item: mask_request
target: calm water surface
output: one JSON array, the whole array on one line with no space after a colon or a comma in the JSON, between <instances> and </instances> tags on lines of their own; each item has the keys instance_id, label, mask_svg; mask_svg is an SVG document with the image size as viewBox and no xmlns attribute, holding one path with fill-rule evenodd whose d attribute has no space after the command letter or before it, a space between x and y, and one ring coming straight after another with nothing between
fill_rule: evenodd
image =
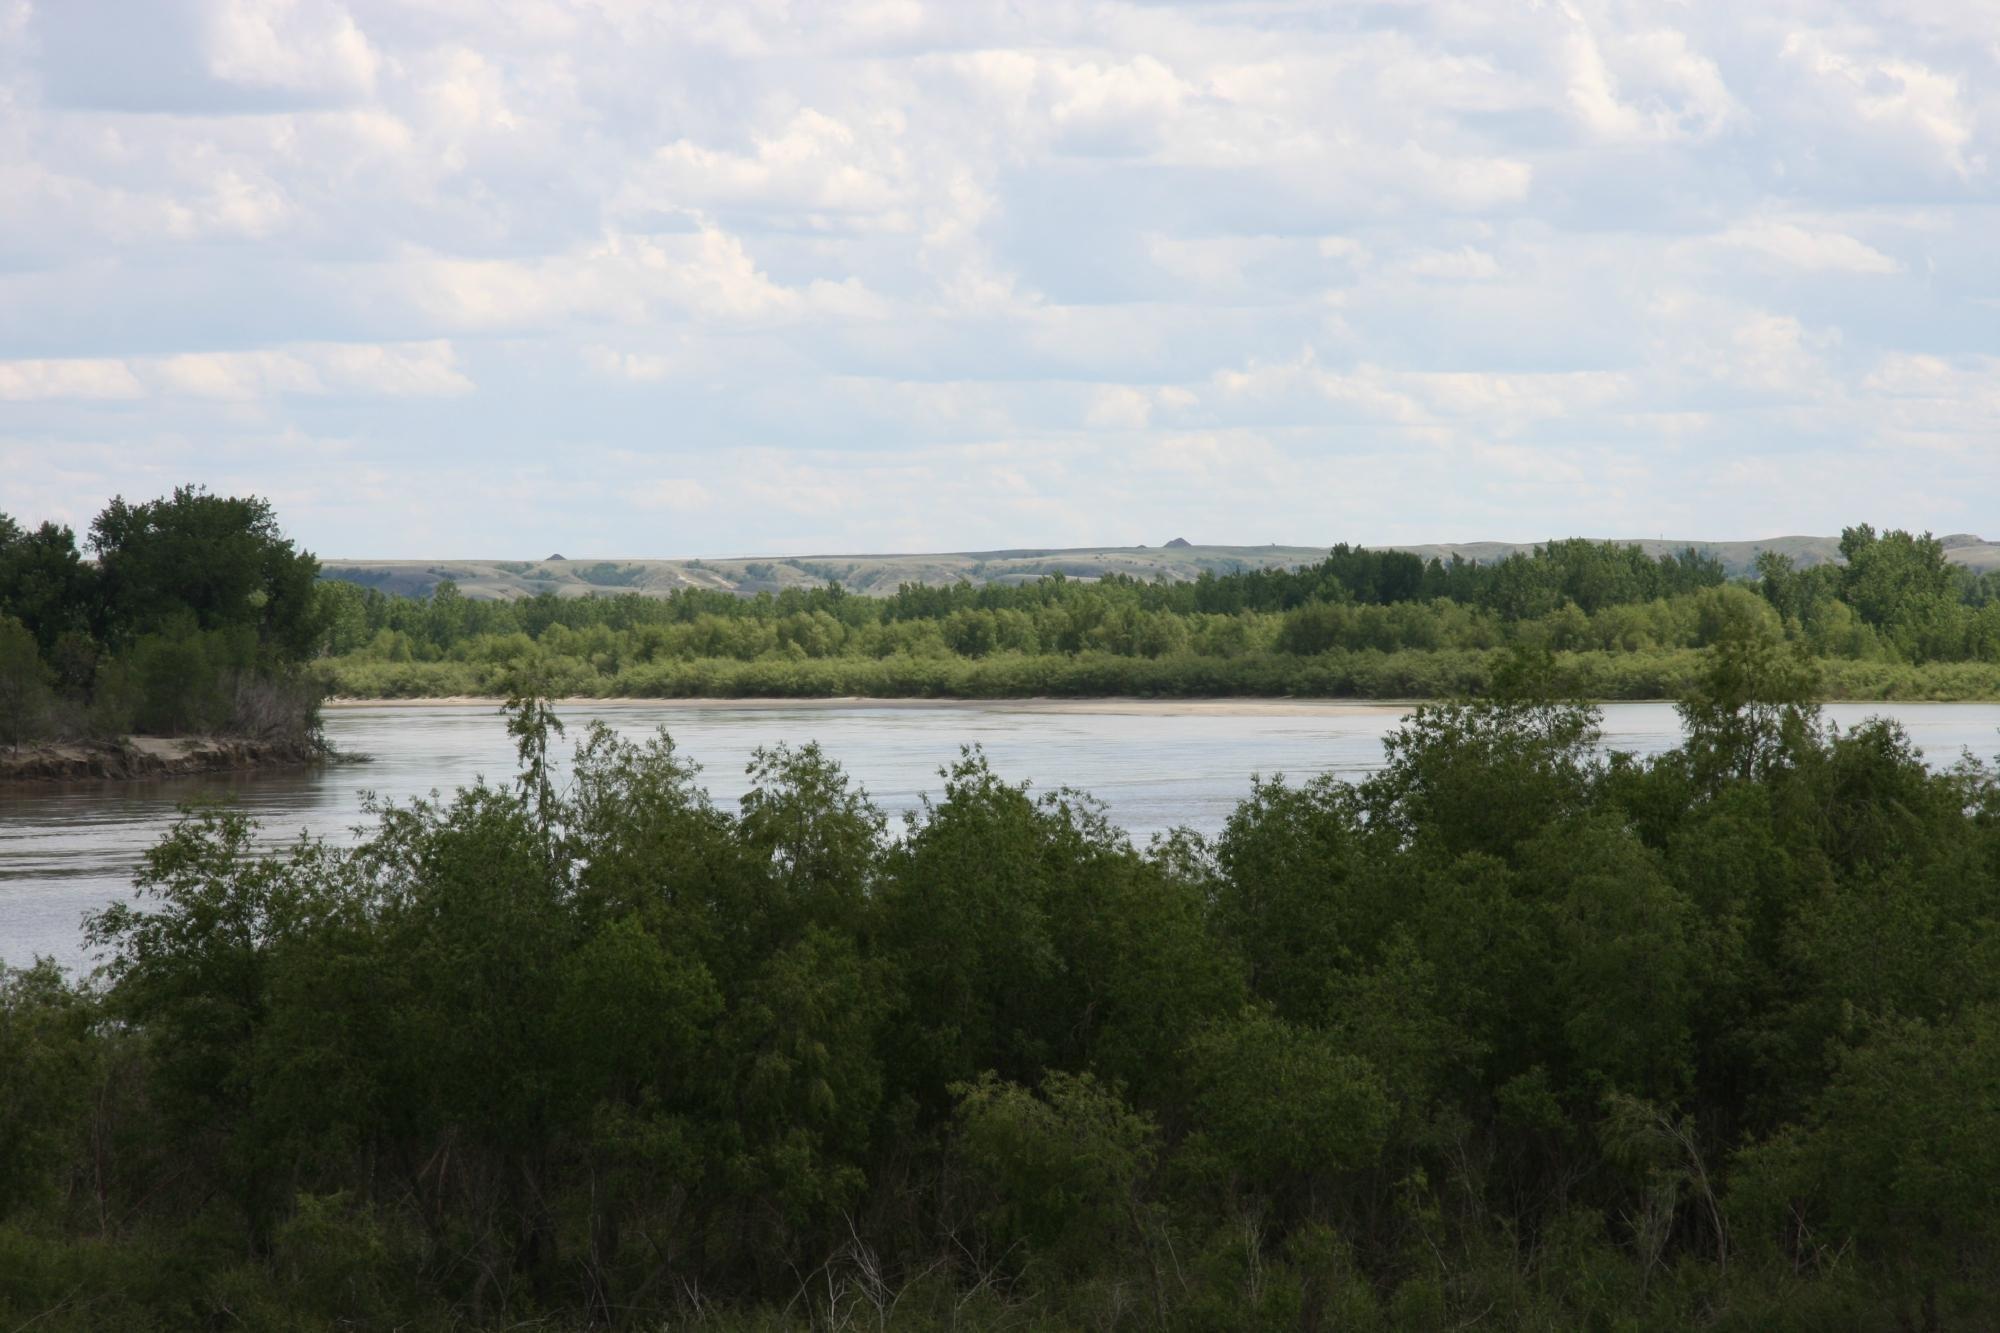
<instances>
[{"instance_id":1,"label":"calm water surface","mask_svg":"<svg viewBox=\"0 0 2000 1333\"><path fill-rule=\"evenodd\" d=\"M732 804L745 791L744 767L760 745L818 740L892 817L939 790L938 770L964 745L979 744L1002 777L1083 788L1106 802L1112 819L1139 840L1175 825L1216 832L1257 774L1362 776L1381 764L1383 738L1403 716L1397 706L1297 705L1262 711L1198 706L1172 711L1019 704L646 704L595 705L566 712L572 743L592 715L635 737L666 726L684 753L702 765L704 782L718 802ZM137 861L189 800L230 798L259 820L271 843L309 834L350 842L364 791L392 801L513 774L514 754L501 720L490 705L344 708L329 712L327 734L342 751L369 755L369 762L290 772L0 791L0 960L18 965L41 953L73 966L86 964L78 927L83 914L127 893ZM1896 718L1935 765L1949 765L1965 748L1988 760L2000 753L2000 704L1829 705L1827 718L1845 727L1875 714ZM1678 722L1670 704L1606 705L1603 728L1607 746L1651 754L1679 742Z\"/></svg>"}]
</instances>

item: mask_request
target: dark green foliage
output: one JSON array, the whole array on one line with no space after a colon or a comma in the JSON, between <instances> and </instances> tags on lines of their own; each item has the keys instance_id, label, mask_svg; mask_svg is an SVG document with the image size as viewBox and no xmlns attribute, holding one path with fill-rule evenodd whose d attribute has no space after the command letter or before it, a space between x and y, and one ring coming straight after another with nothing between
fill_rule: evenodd
<instances>
[{"instance_id":1,"label":"dark green foliage","mask_svg":"<svg viewBox=\"0 0 2000 1333\"><path fill-rule=\"evenodd\" d=\"M0 1327L835 1327L1984 1329L2000 1291L2000 780L1974 763L1935 774L1893 726L1821 727L1795 659L1763 616L1729 618L1690 675L1687 745L1650 761L1598 753L1593 711L1561 700L1562 659L1526 651L1503 661L1499 697L1422 708L1389 742L1386 768L1361 784L1262 782L1212 843L1185 831L1137 851L1085 795L1007 782L971 751L898 832L816 747L761 753L739 809L717 809L666 737L632 744L594 727L565 768L545 699L524 693L510 705L520 780L377 811L359 847L256 854L240 816L195 811L147 857L140 900L92 919L105 970L77 984L46 964L0 976Z\"/></svg>"},{"instance_id":2,"label":"dark green foliage","mask_svg":"<svg viewBox=\"0 0 2000 1333\"><path fill-rule=\"evenodd\" d=\"M978 1207L976 1222L983 1250L1046 1266L1061 1280L1100 1266L1107 1248L1145 1247L1162 1221L1143 1194L1157 1164L1160 1130L1148 1117L1129 1108L1115 1089L1101 1085L1093 1075L1050 1070L1036 1092L986 1073L976 1082L954 1085L958 1121L952 1147L968 1178Z\"/></svg>"},{"instance_id":3,"label":"dark green foliage","mask_svg":"<svg viewBox=\"0 0 2000 1333\"><path fill-rule=\"evenodd\" d=\"M0 513L0 610L23 621L47 654L65 634L88 633L99 614L98 587L94 569L84 563L71 529L47 522L30 532Z\"/></svg>"},{"instance_id":4,"label":"dark green foliage","mask_svg":"<svg viewBox=\"0 0 2000 1333\"><path fill-rule=\"evenodd\" d=\"M0 1217L60 1198L64 1174L83 1146L78 1137L88 1122L87 1109L101 1054L91 1039L97 1016L88 996L71 987L53 964L44 960L27 969L0 973Z\"/></svg>"},{"instance_id":5,"label":"dark green foliage","mask_svg":"<svg viewBox=\"0 0 2000 1333\"><path fill-rule=\"evenodd\" d=\"M1994 1270L2000 1257L2000 1007L1988 1001L1937 1022L1893 1018L1879 1020L1852 1045L1837 1049L1834 1077L1817 1093L1805 1118L1744 1155L1735 1209L1763 1244L1775 1242L1798 1261L1820 1269L1844 1262L1828 1245L1854 1245L1853 1261L1885 1285L1884 1304L1912 1323L1970 1325L1992 1313Z\"/></svg>"},{"instance_id":6,"label":"dark green foliage","mask_svg":"<svg viewBox=\"0 0 2000 1333\"><path fill-rule=\"evenodd\" d=\"M1344 1175L1376 1165L1385 1146L1391 1117L1388 1095L1376 1070L1333 1030L1297 1025L1253 1011L1205 1027L1186 1049L1195 1084L1194 1111L1208 1138L1207 1146L1240 1174L1240 1187L1295 1208L1303 1205L1290 1195L1326 1190Z\"/></svg>"},{"instance_id":7,"label":"dark green foliage","mask_svg":"<svg viewBox=\"0 0 2000 1333\"><path fill-rule=\"evenodd\" d=\"M50 736L229 732L311 746L316 731L316 692L297 669L337 632L356 644L353 607L317 588L318 562L282 536L267 501L213 496L196 487L180 487L169 497L136 506L115 498L92 524L89 541L97 562L85 563L71 530L47 523L30 533L0 514L0 742ZM27 630L25 648L14 630Z\"/></svg>"},{"instance_id":8,"label":"dark green foliage","mask_svg":"<svg viewBox=\"0 0 2000 1333\"><path fill-rule=\"evenodd\" d=\"M91 524L90 545L98 557L97 576L103 608L102 636L115 645L187 615L201 631L246 627L279 659L296 661L316 651L321 631L314 593L319 563L282 536L269 502L255 497L214 497L198 487L184 485L165 498L135 505L115 497Z\"/></svg>"},{"instance_id":9,"label":"dark green foliage","mask_svg":"<svg viewBox=\"0 0 2000 1333\"><path fill-rule=\"evenodd\" d=\"M0 615L0 744L13 746L45 734L49 727L52 698L46 670L32 634L18 619Z\"/></svg>"}]
</instances>

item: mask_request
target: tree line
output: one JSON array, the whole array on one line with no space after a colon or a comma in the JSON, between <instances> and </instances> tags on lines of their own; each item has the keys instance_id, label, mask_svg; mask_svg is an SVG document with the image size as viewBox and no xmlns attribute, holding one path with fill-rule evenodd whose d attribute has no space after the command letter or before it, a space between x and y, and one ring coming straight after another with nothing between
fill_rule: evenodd
<instances>
[{"instance_id":1,"label":"tree line","mask_svg":"<svg viewBox=\"0 0 2000 1333\"><path fill-rule=\"evenodd\" d=\"M351 583L323 582L327 688L358 696L492 693L521 662L536 661L569 693L599 695L1334 694L1429 698L1490 688L1495 670L1517 648L1562 655L1577 690L1598 697L1672 697L1689 683L1700 651L1732 628L1761 623L1825 661L1828 690L1853 697L1989 697L2000 692L2000 580L1952 566L1936 538L1858 526L1843 533L1844 563L1805 568L1766 552L1753 578L1730 582L1718 561L1695 550L1654 558L1635 547L1576 539L1552 543L1487 565L1339 545L1317 566L1146 582L1119 575L1089 582L1056 575L1018 584L904 586L885 598L857 596L835 585L742 597L713 590L480 601L445 583L426 597L396 597Z\"/></svg>"},{"instance_id":2,"label":"tree line","mask_svg":"<svg viewBox=\"0 0 2000 1333\"><path fill-rule=\"evenodd\" d=\"M1988 698L2000 696L2000 578L1953 567L1936 538L1861 526L1843 532L1843 562L1804 568L1766 552L1753 578L1731 582L1719 561L1694 549L1653 558L1636 547L1572 538L1485 564L1336 545L1318 565L1167 580L1044 578L1016 584L905 586L880 599L829 586L744 597L712 590L479 601L446 581L425 597L396 597L347 581L320 578L318 561L283 535L269 502L184 487L146 504L112 500L79 542L70 528L47 522L32 530L0 514L0 745L45 737L216 732L310 740L320 693L374 697L496 694L526 665L564 694L607 696L902 696L1283 695L1430 698L1487 692L1514 651L1554 655L1572 692L1599 698L1676 698L1692 681L1701 651L1724 635L1761 626L1820 658L1829 698Z\"/></svg>"},{"instance_id":3,"label":"tree line","mask_svg":"<svg viewBox=\"0 0 2000 1333\"><path fill-rule=\"evenodd\" d=\"M1681 703L1685 743L1652 760L1601 752L1593 709L1555 698L1545 658L1515 654L1491 698L1422 706L1386 742L1386 767L1366 781L1261 781L1213 839L1183 831L1136 848L1085 794L1009 781L971 750L941 770L942 791L896 828L817 747L762 752L739 807L719 807L667 735L635 743L593 726L565 768L556 718L532 695L508 706L521 763L514 781L372 810L360 844L257 853L252 827L229 810L193 811L147 856L137 897L90 918L103 970L79 980L41 962L0 980L0 1324L55 1331L80 1328L853 1327L1184 1329L1987 1328L2000 1288L2000 784L1978 762L1933 771L1890 722L1837 733L1819 722L1812 663L1770 631L1719 640Z\"/></svg>"},{"instance_id":4,"label":"tree line","mask_svg":"<svg viewBox=\"0 0 2000 1333\"><path fill-rule=\"evenodd\" d=\"M44 737L225 731L268 738L304 738L311 730L316 694L297 668L325 648L318 561L284 537L267 500L216 496L190 485L154 501L134 504L117 497L93 519L81 548L73 529L49 521L31 529L0 513L0 744Z\"/></svg>"}]
</instances>

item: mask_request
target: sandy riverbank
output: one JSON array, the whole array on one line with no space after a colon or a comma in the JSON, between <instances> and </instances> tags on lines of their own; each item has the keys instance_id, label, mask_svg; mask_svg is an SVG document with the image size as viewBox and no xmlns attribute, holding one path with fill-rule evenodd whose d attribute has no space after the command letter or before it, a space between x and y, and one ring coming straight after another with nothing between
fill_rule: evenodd
<instances>
[{"instance_id":1,"label":"sandy riverbank","mask_svg":"<svg viewBox=\"0 0 2000 1333\"><path fill-rule=\"evenodd\" d=\"M585 696L552 700L559 709L642 707L696 710L859 709L954 709L1031 713L1142 716L1335 716L1409 712L1417 701L1372 701L1265 698L1149 699L1126 697L1086 698L956 699L840 697L734 698L601 698ZM450 696L431 698L376 699L341 697L326 699L323 706L329 709L454 707L498 708L504 701L498 697Z\"/></svg>"}]
</instances>

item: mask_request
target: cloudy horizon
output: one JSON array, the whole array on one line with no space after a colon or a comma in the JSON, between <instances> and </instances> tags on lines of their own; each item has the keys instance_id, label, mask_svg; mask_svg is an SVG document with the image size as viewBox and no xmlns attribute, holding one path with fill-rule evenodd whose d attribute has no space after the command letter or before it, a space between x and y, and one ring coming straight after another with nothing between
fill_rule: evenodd
<instances>
[{"instance_id":1,"label":"cloudy horizon","mask_svg":"<svg viewBox=\"0 0 2000 1333\"><path fill-rule=\"evenodd\" d=\"M147 498L184 481L271 497L289 532L326 558L773 555L1151 543L1406 543L1588 536L1754 539L1872 524L2000 536L2000 248L1995 248L2000 9L1928 1L1711 4L1169 3L427 0L0 0L0 512L82 526L112 493Z\"/></svg>"}]
</instances>

